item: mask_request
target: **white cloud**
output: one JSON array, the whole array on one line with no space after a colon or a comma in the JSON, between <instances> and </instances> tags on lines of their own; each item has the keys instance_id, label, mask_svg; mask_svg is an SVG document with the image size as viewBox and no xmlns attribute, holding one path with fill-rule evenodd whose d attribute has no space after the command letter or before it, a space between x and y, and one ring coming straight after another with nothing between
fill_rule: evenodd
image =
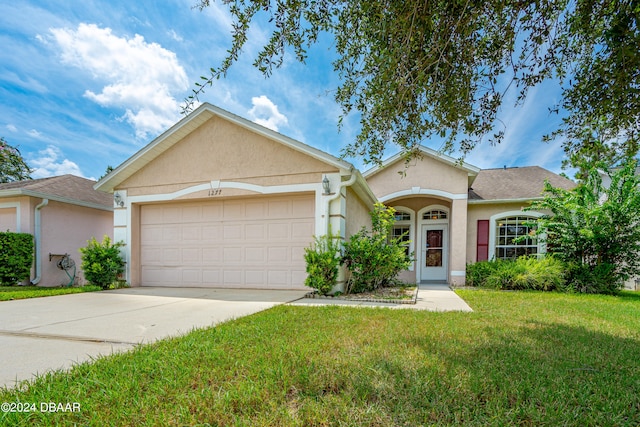
<instances>
[{"instance_id":1,"label":"white cloud","mask_svg":"<svg viewBox=\"0 0 640 427\"><path fill-rule=\"evenodd\" d=\"M288 121L287 117L278 111L278 108L267 96L263 95L261 97L252 97L252 104L253 106L248 112L250 119L256 123L266 127L277 132L280 125L287 125Z\"/></svg>"},{"instance_id":2,"label":"white cloud","mask_svg":"<svg viewBox=\"0 0 640 427\"><path fill-rule=\"evenodd\" d=\"M60 149L50 144L46 149L38 151L36 157L28 159L27 162L31 167L35 169L31 175L34 179L69 174L84 177L78 165L75 163L65 158L64 159L60 159L63 155Z\"/></svg>"},{"instance_id":3,"label":"white cloud","mask_svg":"<svg viewBox=\"0 0 640 427\"><path fill-rule=\"evenodd\" d=\"M27 134L32 137L35 138L39 138L42 136L41 132L38 131L34 129L30 129L32 130L27 131Z\"/></svg>"},{"instance_id":4,"label":"white cloud","mask_svg":"<svg viewBox=\"0 0 640 427\"><path fill-rule=\"evenodd\" d=\"M183 42L183 37L179 35L176 31L172 29L166 33L174 40L178 42Z\"/></svg>"},{"instance_id":5,"label":"white cloud","mask_svg":"<svg viewBox=\"0 0 640 427\"><path fill-rule=\"evenodd\" d=\"M139 138L145 138L150 135L156 135L173 124L179 119L180 106L174 95L181 93L188 89L189 85L186 73L175 54L156 43L147 43L143 37L136 34L133 38L119 37L113 34L111 28L100 28L93 24L81 23L76 30L65 28L56 28L49 30L61 51L62 62L90 72L95 79L107 83L99 94L87 89L83 95L103 106L121 108L125 109L124 119L133 125Z\"/></svg>"},{"instance_id":6,"label":"white cloud","mask_svg":"<svg viewBox=\"0 0 640 427\"><path fill-rule=\"evenodd\" d=\"M14 134L18 130L16 126L12 124L7 124L6 127L10 132L14 132Z\"/></svg>"}]
</instances>

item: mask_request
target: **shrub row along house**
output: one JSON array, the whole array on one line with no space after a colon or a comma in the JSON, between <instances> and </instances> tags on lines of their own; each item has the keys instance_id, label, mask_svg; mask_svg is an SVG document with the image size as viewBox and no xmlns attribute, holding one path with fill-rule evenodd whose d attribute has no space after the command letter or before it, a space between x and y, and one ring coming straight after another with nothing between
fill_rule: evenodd
<instances>
[{"instance_id":1,"label":"shrub row along house","mask_svg":"<svg viewBox=\"0 0 640 427\"><path fill-rule=\"evenodd\" d=\"M233 287L283 289L303 289L305 276L304 248L311 244L314 235L337 234L346 239L371 222L368 213L379 200L397 210L393 234L407 233L407 252L414 252L415 262L400 278L412 282L436 281L459 285L464 283L466 263L493 258L511 258L519 255L544 252L544 248L534 239L514 240L530 233L525 221L541 213L521 211L533 199L540 197L545 179L556 187L573 188L572 181L537 166L483 170L424 147L420 147L420 155L407 169L402 155L393 156L377 167L362 173L350 163L208 104L203 104L95 184L97 190L114 194L113 239L125 242L126 279L133 286Z\"/></svg>"}]
</instances>

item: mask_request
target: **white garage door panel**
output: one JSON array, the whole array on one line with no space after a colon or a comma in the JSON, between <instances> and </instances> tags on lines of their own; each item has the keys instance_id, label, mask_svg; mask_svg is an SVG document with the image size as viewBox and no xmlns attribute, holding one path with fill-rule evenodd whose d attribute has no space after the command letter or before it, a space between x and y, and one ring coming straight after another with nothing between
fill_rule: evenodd
<instances>
[{"instance_id":1,"label":"white garage door panel","mask_svg":"<svg viewBox=\"0 0 640 427\"><path fill-rule=\"evenodd\" d=\"M152 286L246 287L250 288L303 289L306 276L304 258L304 249L312 240L314 232L314 196L300 196L286 197L278 196L227 200L149 205L141 206L141 259L142 285Z\"/></svg>"}]
</instances>

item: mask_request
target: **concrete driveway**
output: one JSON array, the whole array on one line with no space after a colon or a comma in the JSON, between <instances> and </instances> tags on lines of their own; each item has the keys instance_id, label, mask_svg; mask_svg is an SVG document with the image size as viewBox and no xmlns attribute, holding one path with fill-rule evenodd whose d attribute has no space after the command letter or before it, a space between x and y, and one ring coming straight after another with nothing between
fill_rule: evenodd
<instances>
[{"instance_id":1,"label":"concrete driveway","mask_svg":"<svg viewBox=\"0 0 640 427\"><path fill-rule=\"evenodd\" d=\"M98 356L131 349L136 345L186 333L194 328L210 326L228 320L252 314L265 309L302 298L307 291L289 291L225 289L175 288L149 288L145 287L109 291L0 302L0 386L13 386L19 381L32 378L35 373L68 368L74 364Z\"/></svg>"}]
</instances>

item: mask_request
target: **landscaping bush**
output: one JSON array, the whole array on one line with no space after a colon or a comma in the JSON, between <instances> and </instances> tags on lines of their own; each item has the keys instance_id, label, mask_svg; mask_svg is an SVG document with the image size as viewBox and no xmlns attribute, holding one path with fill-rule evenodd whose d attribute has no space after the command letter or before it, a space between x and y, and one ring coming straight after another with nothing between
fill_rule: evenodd
<instances>
[{"instance_id":1,"label":"landscaping bush","mask_svg":"<svg viewBox=\"0 0 640 427\"><path fill-rule=\"evenodd\" d=\"M339 236L326 235L315 238L315 242L309 247L305 249L306 270L308 275L305 281L305 285L318 290L321 294L325 295L331 291L336 284L339 270L339 266L341 262Z\"/></svg>"},{"instance_id":2,"label":"landscaping bush","mask_svg":"<svg viewBox=\"0 0 640 427\"><path fill-rule=\"evenodd\" d=\"M476 287L486 287L485 280L492 274L497 270L500 264L501 260L494 260L492 261L483 261L470 264L467 264L466 269L466 285Z\"/></svg>"},{"instance_id":3,"label":"landscaping bush","mask_svg":"<svg viewBox=\"0 0 640 427\"><path fill-rule=\"evenodd\" d=\"M586 264L580 264L574 263L569 265L567 284L567 289L577 292L588 293L614 294L622 289L624 285L616 271L616 265L609 263L602 263L594 266Z\"/></svg>"},{"instance_id":4,"label":"landscaping bush","mask_svg":"<svg viewBox=\"0 0 640 427\"><path fill-rule=\"evenodd\" d=\"M563 262L551 256L539 259L532 257L521 257L515 260L496 260L479 262L468 267L467 274L467 283L472 286L485 287L496 289L513 290L539 290L543 291L560 290L566 290L567 267Z\"/></svg>"},{"instance_id":5,"label":"landscaping bush","mask_svg":"<svg viewBox=\"0 0 640 427\"><path fill-rule=\"evenodd\" d=\"M0 232L0 285L5 286L17 285L24 280L29 278L34 255L34 243L32 234L22 233Z\"/></svg>"},{"instance_id":6,"label":"landscaping bush","mask_svg":"<svg viewBox=\"0 0 640 427\"><path fill-rule=\"evenodd\" d=\"M108 236L104 236L102 243L99 242L94 238L88 241L88 246L80 249L82 261L81 267L84 272L85 279L91 283L107 290L116 280L118 275L123 272L125 263L120 254L120 248L125 245L122 242L112 243Z\"/></svg>"},{"instance_id":7,"label":"landscaping bush","mask_svg":"<svg viewBox=\"0 0 640 427\"><path fill-rule=\"evenodd\" d=\"M381 287L394 284L396 277L400 271L408 269L412 261L411 256L407 256L402 240L402 236L390 239L390 233L394 223L395 209L377 203L370 214L372 219L372 228L370 233L365 227L352 236L344 245L344 262L350 273L346 288L346 293L356 293L373 291Z\"/></svg>"}]
</instances>

